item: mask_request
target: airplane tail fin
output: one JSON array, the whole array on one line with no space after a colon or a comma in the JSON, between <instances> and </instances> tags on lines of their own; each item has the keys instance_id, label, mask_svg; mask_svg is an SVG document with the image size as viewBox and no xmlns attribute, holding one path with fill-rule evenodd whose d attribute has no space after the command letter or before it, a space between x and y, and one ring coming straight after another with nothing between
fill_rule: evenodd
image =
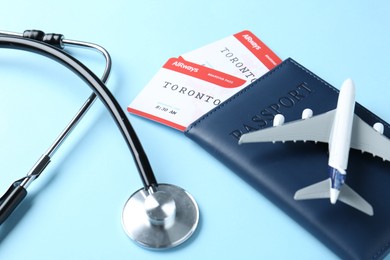
<instances>
[{"instance_id":1,"label":"airplane tail fin","mask_svg":"<svg viewBox=\"0 0 390 260\"><path fill-rule=\"evenodd\" d=\"M342 188L340 193L339 200L371 216L374 214L372 206L364 199L357 193L351 188L348 185L344 184Z\"/></svg>"},{"instance_id":2,"label":"airplane tail fin","mask_svg":"<svg viewBox=\"0 0 390 260\"><path fill-rule=\"evenodd\" d=\"M329 179L325 179L327 180L322 181L306 187L299 190L295 193L294 198L296 200L322 199L329 198L330 198L330 188Z\"/></svg>"},{"instance_id":3,"label":"airplane tail fin","mask_svg":"<svg viewBox=\"0 0 390 260\"><path fill-rule=\"evenodd\" d=\"M373 215L373 209L371 205L357 193L351 188L348 185L344 184L340 190L340 194L338 199L344 203L361 211L371 216ZM298 200L319 199L330 198L330 188L329 179L319 182L301 189L296 192L293 199Z\"/></svg>"}]
</instances>

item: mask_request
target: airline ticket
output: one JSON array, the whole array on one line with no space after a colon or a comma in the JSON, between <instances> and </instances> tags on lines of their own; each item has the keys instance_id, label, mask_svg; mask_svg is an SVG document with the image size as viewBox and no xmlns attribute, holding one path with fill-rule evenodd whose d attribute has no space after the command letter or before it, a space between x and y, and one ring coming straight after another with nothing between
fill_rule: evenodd
<instances>
[{"instance_id":1,"label":"airline ticket","mask_svg":"<svg viewBox=\"0 0 390 260\"><path fill-rule=\"evenodd\" d=\"M249 31L243 31L175 58L169 59L127 108L129 112L158 122L179 130L184 131L191 123L258 78L280 63L281 61L268 47Z\"/></svg>"},{"instance_id":2,"label":"airline ticket","mask_svg":"<svg viewBox=\"0 0 390 260\"><path fill-rule=\"evenodd\" d=\"M267 47L264 43L248 30L245 30L190 52L182 55L183 58L189 61L222 71L229 74L245 79L248 84L260 77L280 63L281 63L281 59Z\"/></svg>"}]
</instances>

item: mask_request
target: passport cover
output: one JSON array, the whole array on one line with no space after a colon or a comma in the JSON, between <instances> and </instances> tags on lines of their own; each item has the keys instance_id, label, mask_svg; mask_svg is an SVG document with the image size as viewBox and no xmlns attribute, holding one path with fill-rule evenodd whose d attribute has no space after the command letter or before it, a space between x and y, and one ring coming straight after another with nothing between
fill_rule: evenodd
<instances>
[{"instance_id":1,"label":"passport cover","mask_svg":"<svg viewBox=\"0 0 390 260\"><path fill-rule=\"evenodd\" d=\"M238 145L238 139L241 134L271 126L274 115L280 113L285 116L286 122L299 119L304 108L312 108L314 115L335 109L338 96L338 90L290 58L238 93L196 121L187 128L185 134L218 159L279 207L287 214L321 241L343 259L383 259L390 250L390 185L390 163L372 155L355 150L350 151L346 183L370 203L374 209L374 216L369 216L341 202L332 205L328 199L296 201L292 198L297 190L328 178L327 170L328 164L328 144L311 142L257 143ZM389 125L356 102L355 113L372 126L375 122L382 122L386 128L384 134L389 137L390 133Z\"/></svg>"}]
</instances>

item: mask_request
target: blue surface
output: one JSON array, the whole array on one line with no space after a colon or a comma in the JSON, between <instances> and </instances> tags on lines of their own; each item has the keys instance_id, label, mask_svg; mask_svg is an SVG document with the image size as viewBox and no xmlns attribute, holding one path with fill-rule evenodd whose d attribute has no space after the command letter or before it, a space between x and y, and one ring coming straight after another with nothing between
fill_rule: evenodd
<instances>
[{"instance_id":1,"label":"blue surface","mask_svg":"<svg viewBox=\"0 0 390 260\"><path fill-rule=\"evenodd\" d=\"M186 189L197 199L201 212L200 226L195 236L179 248L166 251L152 251L141 248L127 238L121 226L122 207L130 195L142 186L126 146L113 121L100 103L96 103L82 122L55 155L52 162L41 177L30 186L27 198L7 222L0 227L0 259L247 259L338 259L333 253L247 184L179 132L141 118L129 115L161 183L173 183ZM166 60L245 29L251 30L282 58L292 57L337 87L348 77L353 77L357 87L357 100L389 122L390 113L388 109L390 40L388 30L390 1L342 1L337 2L327 1L161 1L154 0L136 1L65 1L14 1L2 2L0 20L1 30L21 32L26 29L34 28L46 31L63 33L67 38L95 42L108 49L113 58L114 66L108 85L124 109L130 103ZM0 49L0 192L4 191L13 180L24 176L90 94L89 89L70 73L47 59L30 54ZM72 53L82 60L100 76L103 68L100 57L91 52L71 49Z\"/></svg>"}]
</instances>

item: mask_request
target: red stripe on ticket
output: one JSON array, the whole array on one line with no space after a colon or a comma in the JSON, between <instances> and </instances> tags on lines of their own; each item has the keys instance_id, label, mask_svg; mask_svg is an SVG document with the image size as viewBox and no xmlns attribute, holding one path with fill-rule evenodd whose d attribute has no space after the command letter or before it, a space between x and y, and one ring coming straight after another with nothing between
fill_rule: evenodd
<instances>
[{"instance_id":1,"label":"red stripe on ticket","mask_svg":"<svg viewBox=\"0 0 390 260\"><path fill-rule=\"evenodd\" d=\"M178 72L183 74L203 80L225 88L236 88L242 86L246 81L237 77L200 65L187 61L182 58L171 58L164 64L163 68Z\"/></svg>"},{"instance_id":2,"label":"red stripe on ticket","mask_svg":"<svg viewBox=\"0 0 390 260\"><path fill-rule=\"evenodd\" d=\"M238 40L250 51L270 70L274 68L274 67L282 62L280 58L259 39L253 34L250 31L246 30L233 35Z\"/></svg>"}]
</instances>

